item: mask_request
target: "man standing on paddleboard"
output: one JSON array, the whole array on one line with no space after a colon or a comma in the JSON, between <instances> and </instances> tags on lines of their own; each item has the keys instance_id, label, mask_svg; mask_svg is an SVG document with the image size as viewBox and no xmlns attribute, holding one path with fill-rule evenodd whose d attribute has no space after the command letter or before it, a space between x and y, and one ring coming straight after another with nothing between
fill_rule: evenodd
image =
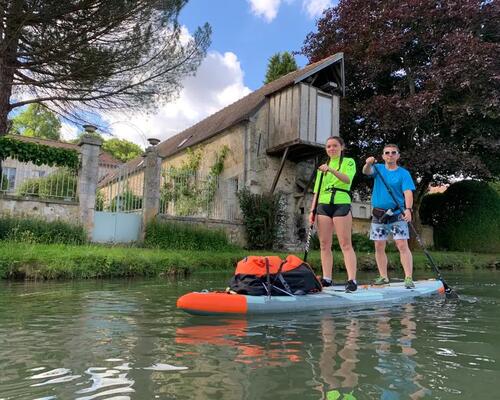
<instances>
[{"instance_id":1,"label":"man standing on paddleboard","mask_svg":"<svg viewBox=\"0 0 500 400\"><path fill-rule=\"evenodd\" d=\"M405 273L404 283L406 288L411 289L415 287L412 279L413 265L412 254L408 246L409 232L409 224L412 220L413 194L415 186L409 171L398 165L400 154L399 147L394 144L386 144L383 149L382 157L385 163L375 164L375 157L368 157L362 171L366 175L374 177L374 185L372 195L372 218L370 234L370 239L374 241L376 261L380 276L373 283L377 285L389 284L387 269L388 260L385 250L388 237L392 235L400 255L400 260Z\"/></svg>"}]
</instances>

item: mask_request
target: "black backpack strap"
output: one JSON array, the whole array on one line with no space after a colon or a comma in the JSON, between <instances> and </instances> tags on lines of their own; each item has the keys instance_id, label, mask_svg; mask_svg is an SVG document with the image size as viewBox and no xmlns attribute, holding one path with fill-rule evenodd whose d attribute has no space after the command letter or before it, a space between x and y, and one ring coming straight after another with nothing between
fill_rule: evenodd
<instances>
[{"instance_id":1,"label":"black backpack strap","mask_svg":"<svg viewBox=\"0 0 500 400\"><path fill-rule=\"evenodd\" d=\"M271 296L271 289L270 272L270 268L269 259L266 257L264 257L265 261L266 271L266 283L265 287L267 285L266 289L269 299Z\"/></svg>"},{"instance_id":2,"label":"black backpack strap","mask_svg":"<svg viewBox=\"0 0 500 400\"><path fill-rule=\"evenodd\" d=\"M283 266L286 262L286 260L285 260L283 261L282 261L276 274L273 280L273 283L276 282L276 281L281 274Z\"/></svg>"},{"instance_id":3,"label":"black backpack strap","mask_svg":"<svg viewBox=\"0 0 500 400\"><path fill-rule=\"evenodd\" d=\"M293 297L292 291L289 285L286 281L281 272L283 267L287 260L283 260L285 261L282 261L276 274L274 277L273 281L273 285L271 289L273 288L284 293ZM280 283L281 283L285 290L283 290L278 287L274 285L278 279Z\"/></svg>"},{"instance_id":4,"label":"black backpack strap","mask_svg":"<svg viewBox=\"0 0 500 400\"><path fill-rule=\"evenodd\" d=\"M282 275L283 274L279 274L278 277L278 278L283 286L285 290L285 293L291 296L293 296L292 291L290 287Z\"/></svg>"}]
</instances>

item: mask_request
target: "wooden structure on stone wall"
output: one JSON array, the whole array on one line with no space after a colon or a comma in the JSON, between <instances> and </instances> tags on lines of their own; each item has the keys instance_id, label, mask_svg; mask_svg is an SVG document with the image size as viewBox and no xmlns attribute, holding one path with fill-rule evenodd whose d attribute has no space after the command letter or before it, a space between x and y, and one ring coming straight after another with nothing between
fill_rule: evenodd
<instances>
[{"instance_id":1,"label":"wooden structure on stone wall","mask_svg":"<svg viewBox=\"0 0 500 400\"><path fill-rule=\"evenodd\" d=\"M323 152L326 139L331 136L336 136L340 135L339 128L340 98L345 93L344 64L343 53L338 53L326 62L296 77L293 85L271 94L268 99L268 130L267 155L282 157L281 165L275 177L271 190L273 193L286 160L299 161L310 158Z\"/></svg>"}]
</instances>

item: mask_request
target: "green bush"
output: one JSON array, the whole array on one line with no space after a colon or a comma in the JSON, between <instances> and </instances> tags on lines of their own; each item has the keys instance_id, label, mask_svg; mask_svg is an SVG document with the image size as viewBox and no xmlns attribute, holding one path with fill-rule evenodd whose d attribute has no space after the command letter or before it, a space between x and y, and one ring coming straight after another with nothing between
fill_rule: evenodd
<instances>
[{"instance_id":1,"label":"green bush","mask_svg":"<svg viewBox=\"0 0 500 400\"><path fill-rule=\"evenodd\" d=\"M47 199L51 198L76 199L77 182L77 178L75 174L66 169L60 169L44 177L38 178L34 178L23 181L17 190L18 195L25 196L36 196Z\"/></svg>"},{"instance_id":2,"label":"green bush","mask_svg":"<svg viewBox=\"0 0 500 400\"><path fill-rule=\"evenodd\" d=\"M0 191L4 192L8 190L9 185L9 181L6 175L5 174L1 174L3 175L0 175L0 180L1 182L0 187Z\"/></svg>"},{"instance_id":3,"label":"green bush","mask_svg":"<svg viewBox=\"0 0 500 400\"><path fill-rule=\"evenodd\" d=\"M214 251L233 249L235 246L229 243L227 236L223 230L212 230L204 227L187 224L153 221L147 225L146 229L144 245L150 248L189 250L207 250Z\"/></svg>"},{"instance_id":4,"label":"green bush","mask_svg":"<svg viewBox=\"0 0 500 400\"><path fill-rule=\"evenodd\" d=\"M247 239L249 249L272 249L279 246L279 236L283 228L285 216L281 194L254 194L250 192L248 188L243 188L238 194L239 203L243 214L243 218Z\"/></svg>"},{"instance_id":5,"label":"green bush","mask_svg":"<svg viewBox=\"0 0 500 400\"><path fill-rule=\"evenodd\" d=\"M426 225L430 225L434 227L438 225L442 220L443 214L445 211L444 209L446 196L445 193L436 193L432 194L429 194L424 197L420 207L419 212L421 223Z\"/></svg>"},{"instance_id":6,"label":"green bush","mask_svg":"<svg viewBox=\"0 0 500 400\"><path fill-rule=\"evenodd\" d=\"M500 252L500 195L493 185L484 182L469 180L465 180L453 184L442 194L433 194L425 196L422 203L420 214L422 222L433 225L435 246L442 249L463 251Z\"/></svg>"},{"instance_id":7,"label":"green bush","mask_svg":"<svg viewBox=\"0 0 500 400\"><path fill-rule=\"evenodd\" d=\"M101 190L97 190L96 192L95 205L95 211L104 211L104 201L105 203L104 195Z\"/></svg>"},{"instance_id":8,"label":"green bush","mask_svg":"<svg viewBox=\"0 0 500 400\"><path fill-rule=\"evenodd\" d=\"M66 244L82 244L86 242L86 233L83 227L79 225L75 225L61 221L47 221L35 218L21 218L6 216L0 216L0 240L4 240L20 242L53 244L57 243Z\"/></svg>"},{"instance_id":9,"label":"green bush","mask_svg":"<svg viewBox=\"0 0 500 400\"><path fill-rule=\"evenodd\" d=\"M109 211L113 212L120 211L128 211L140 209L142 208L142 197L135 194L129 189L126 189L123 193L118 195L113 198L111 202L109 207Z\"/></svg>"}]
</instances>

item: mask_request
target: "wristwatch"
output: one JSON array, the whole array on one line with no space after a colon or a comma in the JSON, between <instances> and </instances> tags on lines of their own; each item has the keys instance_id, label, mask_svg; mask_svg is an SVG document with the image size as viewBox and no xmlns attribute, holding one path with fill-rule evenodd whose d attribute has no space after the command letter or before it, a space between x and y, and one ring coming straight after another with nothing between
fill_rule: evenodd
<instances>
[{"instance_id":1,"label":"wristwatch","mask_svg":"<svg viewBox=\"0 0 500 400\"><path fill-rule=\"evenodd\" d=\"M405 208L405 211L408 210L411 212L413 212L413 209L411 208L407 208L409 207Z\"/></svg>"}]
</instances>

